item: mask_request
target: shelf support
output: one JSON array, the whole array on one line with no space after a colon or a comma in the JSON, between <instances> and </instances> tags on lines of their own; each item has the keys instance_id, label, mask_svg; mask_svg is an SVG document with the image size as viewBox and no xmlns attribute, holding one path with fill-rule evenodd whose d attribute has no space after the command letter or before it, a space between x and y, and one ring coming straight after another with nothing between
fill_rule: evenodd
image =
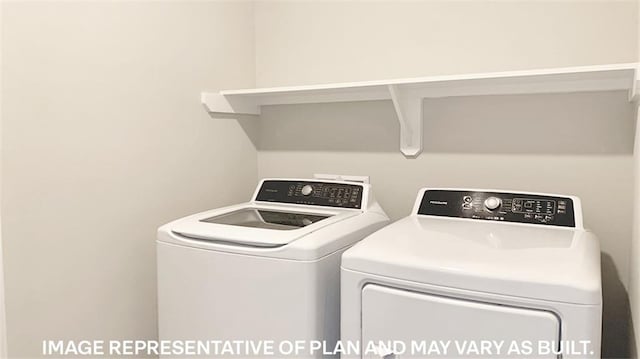
<instances>
[{"instance_id":1,"label":"shelf support","mask_svg":"<svg viewBox=\"0 0 640 359\"><path fill-rule=\"evenodd\" d=\"M629 93L628 97L630 102L634 103L636 107L640 106L640 92L639 94L640 88L640 67L636 67L634 70L633 79L632 78L632 83L629 89Z\"/></svg>"},{"instance_id":2,"label":"shelf support","mask_svg":"<svg viewBox=\"0 0 640 359\"><path fill-rule=\"evenodd\" d=\"M231 114L260 115L260 107L255 102L245 98L233 98L217 93L201 93L201 101L210 113Z\"/></svg>"},{"instance_id":3,"label":"shelf support","mask_svg":"<svg viewBox=\"0 0 640 359\"><path fill-rule=\"evenodd\" d=\"M402 153L408 158L416 158L422 151L423 129L423 123L422 119L423 113L423 105L422 97L404 90L398 85L388 85L389 93L395 109L400 126L400 148Z\"/></svg>"}]
</instances>

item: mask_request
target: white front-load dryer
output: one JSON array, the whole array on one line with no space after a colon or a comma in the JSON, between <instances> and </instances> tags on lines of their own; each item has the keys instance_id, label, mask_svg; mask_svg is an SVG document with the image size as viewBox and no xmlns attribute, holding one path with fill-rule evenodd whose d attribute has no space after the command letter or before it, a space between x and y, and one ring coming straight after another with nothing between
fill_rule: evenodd
<instances>
[{"instance_id":1,"label":"white front-load dryer","mask_svg":"<svg viewBox=\"0 0 640 359\"><path fill-rule=\"evenodd\" d=\"M249 202L196 214L159 227L157 245L159 339L178 348L163 356L170 357L183 353L188 356L219 357L281 357L279 350L290 351L290 345L278 348L283 343L323 341L332 346L339 339L339 279L341 254L356 242L388 223L388 218L375 200L369 184L351 182L295 179L263 179ZM311 353L308 349L291 357L322 357L322 351ZM188 345L201 345L200 351L186 353L183 347Z\"/></svg>"},{"instance_id":2,"label":"white front-load dryer","mask_svg":"<svg viewBox=\"0 0 640 359\"><path fill-rule=\"evenodd\" d=\"M344 253L342 263L342 308L341 336L343 347L351 344L358 349L346 352L342 358L598 358L600 354L602 302L599 243L592 233L583 229L581 205L578 198L570 196L478 190L442 189L421 189L412 214L374 233Z\"/></svg>"}]
</instances>

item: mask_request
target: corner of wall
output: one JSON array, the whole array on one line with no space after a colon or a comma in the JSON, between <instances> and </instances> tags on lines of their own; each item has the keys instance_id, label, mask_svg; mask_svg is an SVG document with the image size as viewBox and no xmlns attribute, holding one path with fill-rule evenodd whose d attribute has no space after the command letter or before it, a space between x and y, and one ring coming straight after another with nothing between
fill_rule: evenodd
<instances>
[{"instance_id":1,"label":"corner of wall","mask_svg":"<svg viewBox=\"0 0 640 359\"><path fill-rule=\"evenodd\" d=\"M630 277L629 290L629 297L631 313L630 324L630 358L638 358L638 345L640 342L640 332L637 328L640 321L640 298L639 294L640 266L639 254L640 250L640 176L640 119L637 105L636 108L636 123L634 153L633 151L634 161L634 205L632 242L629 279ZM636 24L637 28L635 45L637 55L636 60L640 63L640 0L635 2L637 7L636 16Z\"/></svg>"}]
</instances>

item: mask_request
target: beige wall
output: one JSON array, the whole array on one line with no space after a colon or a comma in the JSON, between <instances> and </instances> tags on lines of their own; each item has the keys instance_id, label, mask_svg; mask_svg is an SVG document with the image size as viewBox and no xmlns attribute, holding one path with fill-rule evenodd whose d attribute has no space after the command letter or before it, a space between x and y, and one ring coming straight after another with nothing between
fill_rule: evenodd
<instances>
[{"instance_id":1,"label":"beige wall","mask_svg":"<svg viewBox=\"0 0 640 359\"><path fill-rule=\"evenodd\" d=\"M575 1L571 0L528 0L452 1L427 0L423 1L306 1L288 2L260 1L256 3L256 78L258 86L319 83L476 72L624 62L635 62L637 53L636 0Z\"/></svg>"},{"instance_id":2,"label":"beige wall","mask_svg":"<svg viewBox=\"0 0 640 359\"><path fill-rule=\"evenodd\" d=\"M236 120L211 120L199 102L199 91L254 86L253 7L247 2L194 2L4 2L2 20L2 78L3 244L5 253L9 352L10 357L38 357L42 339L139 339L156 337L155 232L158 225L184 215L247 199L256 181L256 150Z\"/></svg>"},{"instance_id":3,"label":"beige wall","mask_svg":"<svg viewBox=\"0 0 640 359\"><path fill-rule=\"evenodd\" d=\"M6 322L5 299L4 261L2 251L2 246L0 246L0 358L7 358L6 331ZM0 86L0 158L2 153L1 149L2 117L2 87ZM2 36L2 6L0 6L0 39L3 37ZM0 160L0 204L1 202L1 193L2 171L2 165ZM2 69L2 41L0 40L0 69ZM0 221L0 243L2 243L1 220ZM0 70L0 85L2 83L2 71Z\"/></svg>"},{"instance_id":4,"label":"beige wall","mask_svg":"<svg viewBox=\"0 0 640 359\"><path fill-rule=\"evenodd\" d=\"M630 307L633 317L633 321L630 332L632 343L631 341L632 358L638 358L637 351L640 344L640 263L640 170L640 117L637 118L636 125L636 138L634 152L634 202L633 233L632 244L630 254L630 276L629 289Z\"/></svg>"},{"instance_id":5,"label":"beige wall","mask_svg":"<svg viewBox=\"0 0 640 359\"><path fill-rule=\"evenodd\" d=\"M637 114L634 154L634 206L633 229L632 247L630 253L630 278L629 289L630 307L633 317L633 321L630 332L631 338L631 349L633 358L638 358L638 348L640 345L640 118ZM638 37L638 61L640 61L640 20L637 25ZM639 19L640 17L640 4L638 7Z\"/></svg>"},{"instance_id":6,"label":"beige wall","mask_svg":"<svg viewBox=\"0 0 640 359\"><path fill-rule=\"evenodd\" d=\"M278 106L267 107L260 121L211 120L197 100L201 90L378 79L383 78L638 61L638 3L630 1L339 2L257 2L255 6L246 2L4 2L2 20L2 229L6 272L9 354L13 357L37 357L42 339L114 338L155 338L156 332L154 235L157 225L189 213L247 199L258 176L308 176L315 172L370 174L381 202L395 219L408 214L419 186L491 187L578 194L584 201L586 222L602 239L605 286L605 356L625 355L628 275L633 181L633 110L622 93L488 97L426 100L425 153L417 160L406 160L398 151L398 126L390 103ZM549 147L516 140L533 132ZM506 139L505 148L496 146L495 138Z\"/></svg>"},{"instance_id":7,"label":"beige wall","mask_svg":"<svg viewBox=\"0 0 640 359\"><path fill-rule=\"evenodd\" d=\"M371 174L378 198L394 219L409 214L417 189L423 186L446 186L502 188L576 194L583 199L586 224L600 236L603 249L605 357L627 356L629 306L625 286L628 282L632 219L634 109L624 93L524 96L503 96L430 100L425 101L425 152L416 160L405 159L398 151L398 127L391 103L275 106L264 108L258 145L258 176L306 176L317 173ZM260 2L256 4L256 81L259 86L379 79L399 77L638 61L637 1L512 1L452 2L434 1L412 2Z\"/></svg>"}]
</instances>

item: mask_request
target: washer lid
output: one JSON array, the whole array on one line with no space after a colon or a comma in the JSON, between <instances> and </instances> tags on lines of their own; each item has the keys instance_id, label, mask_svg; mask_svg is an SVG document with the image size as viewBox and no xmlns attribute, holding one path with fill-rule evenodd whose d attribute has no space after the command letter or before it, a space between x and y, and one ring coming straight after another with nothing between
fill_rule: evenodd
<instances>
[{"instance_id":1,"label":"washer lid","mask_svg":"<svg viewBox=\"0 0 640 359\"><path fill-rule=\"evenodd\" d=\"M422 283L513 296L581 304L601 304L600 252L597 240L590 232L567 228L467 220L414 215L405 218L373 234L343 254L342 268Z\"/></svg>"},{"instance_id":2,"label":"washer lid","mask_svg":"<svg viewBox=\"0 0 640 359\"><path fill-rule=\"evenodd\" d=\"M360 211L346 210L324 210L316 209L310 211L302 206L292 205L247 203L201 213L178 220L170 224L171 231L185 237L235 245L262 247L277 247L287 244L312 232L331 224L361 213Z\"/></svg>"},{"instance_id":3,"label":"washer lid","mask_svg":"<svg viewBox=\"0 0 640 359\"><path fill-rule=\"evenodd\" d=\"M270 209L252 208L244 208L238 210L214 216L200 220L200 222L219 224L224 224L232 226L269 229L278 230L292 230L302 228L312 224L327 219L333 215L314 214Z\"/></svg>"}]
</instances>

